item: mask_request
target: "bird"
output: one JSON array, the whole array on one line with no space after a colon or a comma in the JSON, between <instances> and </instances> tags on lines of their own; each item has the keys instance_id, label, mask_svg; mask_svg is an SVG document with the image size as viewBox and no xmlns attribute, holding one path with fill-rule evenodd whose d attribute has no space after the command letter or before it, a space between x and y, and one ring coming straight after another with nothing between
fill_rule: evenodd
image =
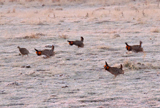
<instances>
[{"instance_id":1,"label":"bird","mask_svg":"<svg viewBox=\"0 0 160 108\"><path fill-rule=\"evenodd\" d=\"M139 52L143 52L142 43L142 42L141 40L139 45L133 45L131 46L127 44L129 43L125 42L126 46L126 48L128 51L132 51L138 53Z\"/></svg>"},{"instance_id":2,"label":"bird","mask_svg":"<svg viewBox=\"0 0 160 108\"><path fill-rule=\"evenodd\" d=\"M122 64L120 64L120 68L116 67L111 67L107 64L106 60L105 62L104 69L106 70L115 76L116 79L116 76L120 74L124 74L124 72L122 68L123 68Z\"/></svg>"},{"instance_id":3,"label":"bird","mask_svg":"<svg viewBox=\"0 0 160 108\"><path fill-rule=\"evenodd\" d=\"M29 51L25 48L20 48L18 45L17 49L18 48L23 58L23 55L27 55L28 57Z\"/></svg>"},{"instance_id":4,"label":"bird","mask_svg":"<svg viewBox=\"0 0 160 108\"><path fill-rule=\"evenodd\" d=\"M84 42L84 38L82 37L81 36L81 40L77 40L73 41L66 40L70 43L68 44L72 46L73 45L75 45L79 47L77 48L81 47L84 47L83 40Z\"/></svg>"},{"instance_id":5,"label":"bird","mask_svg":"<svg viewBox=\"0 0 160 108\"><path fill-rule=\"evenodd\" d=\"M45 55L47 58L54 55L55 54L54 51L54 45L52 45L52 49L48 50L50 49L39 50L35 49L36 53L38 56Z\"/></svg>"}]
</instances>

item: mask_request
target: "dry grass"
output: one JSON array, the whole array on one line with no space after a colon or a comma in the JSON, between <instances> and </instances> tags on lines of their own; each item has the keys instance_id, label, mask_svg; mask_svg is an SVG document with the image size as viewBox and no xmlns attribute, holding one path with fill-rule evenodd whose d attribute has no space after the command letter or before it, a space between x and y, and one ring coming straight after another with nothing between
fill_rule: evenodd
<instances>
[{"instance_id":1,"label":"dry grass","mask_svg":"<svg viewBox=\"0 0 160 108\"><path fill-rule=\"evenodd\" d=\"M74 3L80 4L81 3L85 3L89 5L95 5L100 4L105 6L108 5L115 5L124 4L132 2L135 2L135 0L0 0L0 2L13 2L24 3L31 2L29 3L33 2L48 3L59 3L59 5L67 5L65 4L69 5L73 3L76 4ZM146 2L145 5L147 5L151 2ZM155 3L159 4L159 2L157 2ZM156 5L158 6L160 5Z\"/></svg>"},{"instance_id":2,"label":"dry grass","mask_svg":"<svg viewBox=\"0 0 160 108\"><path fill-rule=\"evenodd\" d=\"M14 14L16 11L16 9L14 7L12 11Z\"/></svg>"},{"instance_id":3,"label":"dry grass","mask_svg":"<svg viewBox=\"0 0 160 108\"><path fill-rule=\"evenodd\" d=\"M101 4L102 7L100 7L96 9L92 9L84 11L84 9L80 9L79 8L78 13L75 13L76 10L70 10L68 14L66 10L66 9L62 7L50 8L43 8L39 10L30 11L30 10L26 12L20 11L15 7L13 7L10 9L8 9L6 16L8 16L12 18L14 17L18 17L22 19L21 22L23 23L37 25L51 24L51 23L55 22L55 19L65 17L84 17L89 19L87 20L95 20L95 18L105 18L107 17L113 20L114 21L121 21L119 20L131 21L135 20L139 24L144 24L148 23L147 20L155 19L160 17L159 14L159 9L157 9L153 8L152 4L149 4L149 2L147 6L150 8L143 10L145 9L140 6L138 6L143 4L141 3L140 2L139 5L137 5L134 4L133 0L123 0L117 1L113 0L86 0L88 1L82 0L10 0L10 2L18 2L16 3L22 4L26 7L32 6L31 3L33 3L33 5L38 3L41 5L39 5L40 7L43 3L45 6L50 5L55 5L55 3L57 3L61 5L59 6L68 5L75 5L75 6L80 3L82 4L84 3L85 5L92 4L96 5ZM108 6L108 5L112 4L118 4L113 9L109 9ZM129 3L124 7L119 7L121 6L117 3L123 4L121 3ZM105 8L102 3L103 3L107 5ZM99 23L103 23L104 22L100 20ZM153 15L153 12L158 14L154 15ZM155 33L158 31L152 31ZM3 0L6 1L8 1L9 3L9 0ZM63 19L59 19L62 21L63 21ZM113 33L117 33L115 32L113 31ZM1 1L0 2L2 2L4 1ZM5 4L6 2L3 3Z\"/></svg>"},{"instance_id":4,"label":"dry grass","mask_svg":"<svg viewBox=\"0 0 160 108\"><path fill-rule=\"evenodd\" d=\"M65 35L63 34L58 36L63 39L68 39L68 35Z\"/></svg>"},{"instance_id":5,"label":"dry grass","mask_svg":"<svg viewBox=\"0 0 160 108\"><path fill-rule=\"evenodd\" d=\"M150 31L153 33L160 33L160 30L157 28L155 28Z\"/></svg>"},{"instance_id":6,"label":"dry grass","mask_svg":"<svg viewBox=\"0 0 160 108\"><path fill-rule=\"evenodd\" d=\"M23 37L23 39L36 39L41 37L39 36L44 36L46 34L38 33L34 33L36 34L32 33L34 34L28 35Z\"/></svg>"},{"instance_id":7,"label":"dry grass","mask_svg":"<svg viewBox=\"0 0 160 108\"><path fill-rule=\"evenodd\" d=\"M143 19L139 18L137 20L138 24L145 24L145 21Z\"/></svg>"},{"instance_id":8,"label":"dry grass","mask_svg":"<svg viewBox=\"0 0 160 108\"><path fill-rule=\"evenodd\" d=\"M157 64L148 63L144 64L139 62L136 63L132 61L127 60L125 61L124 62L124 67L128 67L126 68L133 70L147 69L159 69L159 65Z\"/></svg>"},{"instance_id":9,"label":"dry grass","mask_svg":"<svg viewBox=\"0 0 160 108\"><path fill-rule=\"evenodd\" d=\"M97 46L98 50L99 49L107 50L111 48L109 46L105 46L101 45L102 46Z\"/></svg>"},{"instance_id":10,"label":"dry grass","mask_svg":"<svg viewBox=\"0 0 160 108\"><path fill-rule=\"evenodd\" d=\"M113 39L120 37L120 35L118 34L114 34L109 37Z\"/></svg>"},{"instance_id":11,"label":"dry grass","mask_svg":"<svg viewBox=\"0 0 160 108\"><path fill-rule=\"evenodd\" d=\"M32 35L26 36L25 35L24 39L35 39L40 37L34 34L30 34Z\"/></svg>"},{"instance_id":12,"label":"dry grass","mask_svg":"<svg viewBox=\"0 0 160 108\"><path fill-rule=\"evenodd\" d=\"M132 70L137 70L138 69L135 64L135 63L132 62L128 60L124 62L124 67L126 67Z\"/></svg>"}]
</instances>

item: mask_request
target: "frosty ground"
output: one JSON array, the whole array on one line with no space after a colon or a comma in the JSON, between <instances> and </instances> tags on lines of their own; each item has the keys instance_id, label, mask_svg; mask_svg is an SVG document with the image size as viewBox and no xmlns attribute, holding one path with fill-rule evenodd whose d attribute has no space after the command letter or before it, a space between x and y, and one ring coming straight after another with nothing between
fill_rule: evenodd
<instances>
[{"instance_id":1,"label":"frosty ground","mask_svg":"<svg viewBox=\"0 0 160 108\"><path fill-rule=\"evenodd\" d=\"M46 4L34 2L21 4L16 2L12 3L7 3L1 4L0 17L0 47L0 55L1 53L0 62L1 71L0 74L0 108L10 108L35 108L39 107L56 108L69 108L90 107L103 108L110 107L114 108L121 107L119 108L137 107L142 108L160 107L160 73L159 69L160 59L159 55L160 49L160 38L158 37L160 32L160 10L156 2L151 2L147 3L141 2L131 2L123 4L101 5L103 4L82 4L68 5ZM41 56L36 55L34 48L43 49L48 45L55 45L55 56L45 59ZM109 65L119 67L122 63L125 74L116 77L116 78L104 69L105 61L107 61ZM126 53L125 42L131 45L138 44L140 40L145 51L141 53ZM84 48L79 48L68 44L67 40L79 40L82 35L84 38ZM17 46L23 47L27 48L30 52L29 56L20 57ZM23 68L23 67L30 64L31 68Z\"/></svg>"}]
</instances>

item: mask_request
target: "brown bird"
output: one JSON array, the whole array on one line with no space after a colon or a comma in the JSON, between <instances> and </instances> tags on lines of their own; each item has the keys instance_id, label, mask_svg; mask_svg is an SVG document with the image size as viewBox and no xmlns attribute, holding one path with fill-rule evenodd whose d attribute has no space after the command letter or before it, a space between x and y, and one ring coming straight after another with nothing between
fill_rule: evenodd
<instances>
[{"instance_id":1,"label":"brown bird","mask_svg":"<svg viewBox=\"0 0 160 108\"><path fill-rule=\"evenodd\" d=\"M138 53L139 52L143 52L142 43L142 41L140 41L140 45L133 45L131 46L127 44L129 43L125 42L126 46L126 48L128 51L132 51Z\"/></svg>"},{"instance_id":2,"label":"brown bird","mask_svg":"<svg viewBox=\"0 0 160 108\"><path fill-rule=\"evenodd\" d=\"M27 55L28 57L29 51L25 48L20 48L19 46L17 47L22 55L23 57L23 55Z\"/></svg>"},{"instance_id":3,"label":"brown bird","mask_svg":"<svg viewBox=\"0 0 160 108\"><path fill-rule=\"evenodd\" d=\"M80 47L84 47L84 43L83 45L84 38L82 37L81 36L81 40L69 41L68 39L68 41L71 46L74 45L78 46L78 49Z\"/></svg>"},{"instance_id":4,"label":"brown bird","mask_svg":"<svg viewBox=\"0 0 160 108\"><path fill-rule=\"evenodd\" d=\"M104 66L105 70L109 71L109 72L115 76L115 77L120 74L124 74L124 72L122 68L123 68L122 64L121 63L120 68L114 67L110 67L107 63L106 61Z\"/></svg>"},{"instance_id":5,"label":"brown bird","mask_svg":"<svg viewBox=\"0 0 160 108\"><path fill-rule=\"evenodd\" d=\"M48 50L50 49L39 50L35 49L37 55L39 56L43 55L47 56L47 58L54 55L55 54L54 51L54 45L52 45L52 49Z\"/></svg>"}]
</instances>

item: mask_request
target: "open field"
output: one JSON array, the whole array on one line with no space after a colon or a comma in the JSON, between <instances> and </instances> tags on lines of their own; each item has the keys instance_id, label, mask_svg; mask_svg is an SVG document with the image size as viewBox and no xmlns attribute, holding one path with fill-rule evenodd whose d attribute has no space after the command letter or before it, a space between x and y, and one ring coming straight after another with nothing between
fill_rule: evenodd
<instances>
[{"instance_id":1,"label":"open field","mask_svg":"<svg viewBox=\"0 0 160 108\"><path fill-rule=\"evenodd\" d=\"M48 1L42 0L0 0L0 67L0 108L73 108L78 108L82 107L93 108L145 108L160 107L160 37L160 8L157 1L144 1L140 2L132 0L122 0L120 2L101 0L91 0L87 1L81 0L70 1L64 0L57 2L53 0ZM41 56L36 55L34 48L40 49L44 49L47 44L55 46L55 56L45 59ZM104 69L105 61L107 61L109 65L119 67L122 63L125 74L115 77ZM140 39L143 43L144 53L127 53L125 46L125 42L131 45L139 44ZM70 46L66 40L79 40L82 35L84 38L84 48L78 48L75 46ZM21 57L17 46L24 47L28 49L30 53L28 57L27 56ZM23 67L30 64L31 68L25 68Z\"/></svg>"}]
</instances>

